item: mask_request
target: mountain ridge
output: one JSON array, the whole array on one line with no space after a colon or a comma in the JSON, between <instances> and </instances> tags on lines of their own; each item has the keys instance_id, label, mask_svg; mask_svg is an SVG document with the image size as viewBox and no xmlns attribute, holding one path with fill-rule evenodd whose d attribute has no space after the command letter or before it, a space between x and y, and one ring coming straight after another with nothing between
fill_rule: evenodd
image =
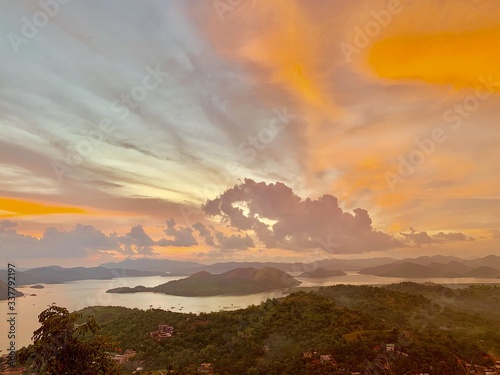
<instances>
[{"instance_id":1,"label":"mountain ridge","mask_svg":"<svg viewBox=\"0 0 500 375\"><path fill-rule=\"evenodd\" d=\"M88 280L110 280L114 278L123 277L152 276L162 276L166 274L162 272L153 272L130 269L109 269L101 267L91 267L87 268L83 267L64 268L59 266L49 266L30 269L23 271L16 271L16 285L49 284L57 284L71 281ZM0 279L7 279L7 270L0 270Z\"/></svg>"},{"instance_id":2,"label":"mountain ridge","mask_svg":"<svg viewBox=\"0 0 500 375\"><path fill-rule=\"evenodd\" d=\"M500 269L484 265L476 267L462 264L461 266L453 262L445 264L432 263L426 266L411 262L404 262L402 263L397 262L377 267L372 267L361 270L359 273L365 275L373 275L381 277L419 278L465 278L469 277L474 278L500 278Z\"/></svg>"}]
</instances>

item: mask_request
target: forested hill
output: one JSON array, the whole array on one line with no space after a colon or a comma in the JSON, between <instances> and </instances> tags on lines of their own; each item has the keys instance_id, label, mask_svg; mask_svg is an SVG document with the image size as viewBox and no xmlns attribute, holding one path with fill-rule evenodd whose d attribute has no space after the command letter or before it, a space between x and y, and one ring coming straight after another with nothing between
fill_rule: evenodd
<instances>
[{"instance_id":1,"label":"forested hill","mask_svg":"<svg viewBox=\"0 0 500 375\"><path fill-rule=\"evenodd\" d=\"M140 286L133 288L117 288L108 290L109 293L123 293L154 292L185 296L207 296L229 294L250 294L279 289L287 288L299 285L301 283L285 272L274 268L267 267L262 269L248 268L240 268L229 271L222 274L211 274L205 271L194 274L184 279L171 281L154 287L148 288Z\"/></svg>"},{"instance_id":2,"label":"forested hill","mask_svg":"<svg viewBox=\"0 0 500 375\"><path fill-rule=\"evenodd\" d=\"M147 370L171 369L177 374L192 374L203 363L212 363L213 374L346 374L352 371L375 374L385 374L389 365L393 374L424 372L431 374L461 374L465 365L472 360L475 366L493 366L493 355L500 357L500 316L490 312L500 311L500 288L495 286L477 286L456 290L440 286L403 283L384 287L354 286L342 285L322 288L313 292L297 292L283 298L268 300L260 305L234 311L194 314L185 314L156 309L146 311L116 307L94 307L83 310L84 316L94 315L105 333L109 333L123 349L129 348L139 351L136 359ZM159 324L171 325L174 329L173 336L159 341L153 340L149 333L158 329ZM386 344L394 344L395 351L386 351ZM124 366L133 369L137 361ZM475 306L467 307L472 300Z\"/></svg>"}]
</instances>

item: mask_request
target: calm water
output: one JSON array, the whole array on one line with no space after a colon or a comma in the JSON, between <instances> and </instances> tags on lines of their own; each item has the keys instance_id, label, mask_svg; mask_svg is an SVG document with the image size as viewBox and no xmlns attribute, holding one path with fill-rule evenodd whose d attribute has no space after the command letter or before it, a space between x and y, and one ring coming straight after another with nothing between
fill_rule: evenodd
<instances>
[{"instance_id":1,"label":"calm water","mask_svg":"<svg viewBox=\"0 0 500 375\"><path fill-rule=\"evenodd\" d=\"M63 306L71 311L81 309L88 306L122 306L130 308L147 309L151 306L173 311L197 313L244 308L253 304L257 305L269 298L283 297L282 291L278 291L239 296L183 297L152 293L120 294L108 294L104 292L109 289L124 286L133 287L139 285L148 286L155 286L182 277L166 277L155 276L151 277L122 278L110 280L89 280L70 282L62 284L46 284L44 289L33 289L29 287L18 287L17 289L26 295L16 299L17 322L16 327L17 334L16 341L17 348L28 345L33 331L39 327L37 315L54 302L59 306ZM499 283L499 279L482 279L472 278L450 279L410 279L386 278L368 275L360 275L355 272L347 272L348 276L333 277L322 279L308 279L296 278L302 282L301 286L322 286L338 284L365 285L388 284L406 281L424 282L429 281L440 284L452 284L487 283ZM7 301L0 301L0 340L2 344L0 354L5 354L7 349L3 347L7 341Z\"/></svg>"}]
</instances>

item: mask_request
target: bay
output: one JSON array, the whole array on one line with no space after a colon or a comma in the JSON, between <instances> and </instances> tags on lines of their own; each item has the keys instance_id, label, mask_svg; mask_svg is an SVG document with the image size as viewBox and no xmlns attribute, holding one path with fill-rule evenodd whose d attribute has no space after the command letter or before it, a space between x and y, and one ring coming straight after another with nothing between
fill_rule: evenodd
<instances>
[{"instance_id":1,"label":"bay","mask_svg":"<svg viewBox=\"0 0 500 375\"><path fill-rule=\"evenodd\" d=\"M105 292L109 289L120 287L133 287L139 285L149 287L154 286L173 280L177 280L183 277L169 277L153 276L151 277L140 277L118 278L110 280L86 280L70 282L59 284L42 284L44 289L34 289L27 286L17 287L25 296L16 299L16 349L30 344L33 331L39 327L38 316L41 312L53 303L66 308L70 311L78 310L90 306L121 306L131 308L147 309L153 307L177 312L194 313L207 312L245 308L253 304L257 305L269 298L277 298L285 296L281 290L247 295L232 295L201 297L189 297L175 296L155 293L111 294ZM468 278L450 279L443 278L415 279L387 278L360 274L348 271L346 276L339 276L320 279L296 278L302 282L301 287L310 287L340 284L361 285L380 285L410 281L421 283L426 282L432 282L452 287L462 287L469 284L476 284L499 283L499 279ZM0 334L2 345L0 349L0 354L6 354L8 341L7 336L9 327L7 301L0 301Z\"/></svg>"}]
</instances>

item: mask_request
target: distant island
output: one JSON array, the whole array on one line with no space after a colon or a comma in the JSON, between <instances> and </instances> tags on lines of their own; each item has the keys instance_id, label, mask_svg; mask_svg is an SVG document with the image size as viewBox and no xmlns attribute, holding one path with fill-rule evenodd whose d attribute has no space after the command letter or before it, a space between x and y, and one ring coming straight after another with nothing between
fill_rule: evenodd
<instances>
[{"instance_id":1,"label":"distant island","mask_svg":"<svg viewBox=\"0 0 500 375\"><path fill-rule=\"evenodd\" d=\"M35 288L41 289L39 284L57 284L71 281L86 280L110 280L114 278L127 277L162 276L166 276L167 272L155 271L147 271L131 269L110 269L102 267L80 267L66 268L58 266L50 266L46 267L42 267L16 272L16 286L38 284ZM0 269L0 279L7 280L7 271Z\"/></svg>"},{"instance_id":2,"label":"distant island","mask_svg":"<svg viewBox=\"0 0 500 375\"><path fill-rule=\"evenodd\" d=\"M410 262L396 262L380 266L366 268L358 272L361 274L379 276L382 277L417 278L500 278L500 271L499 269L484 265L476 267L467 265L454 261L445 264L433 263L426 265L417 264Z\"/></svg>"},{"instance_id":3,"label":"distant island","mask_svg":"<svg viewBox=\"0 0 500 375\"><path fill-rule=\"evenodd\" d=\"M318 268L313 270L302 273L299 277L308 278L324 278L336 276L345 276L346 274L345 272L338 270L329 270L322 268Z\"/></svg>"},{"instance_id":4,"label":"distant island","mask_svg":"<svg viewBox=\"0 0 500 375\"><path fill-rule=\"evenodd\" d=\"M267 267L262 269L248 268L239 268L220 274L213 274L203 271L190 276L184 279L172 281L153 287L138 286L134 288L125 287L110 289L106 293L125 293L154 292L182 296L209 296L229 294L252 294L297 286L301 283L285 272L274 268Z\"/></svg>"},{"instance_id":5,"label":"distant island","mask_svg":"<svg viewBox=\"0 0 500 375\"><path fill-rule=\"evenodd\" d=\"M44 286L39 284L37 284L32 286L29 288L38 289L44 289Z\"/></svg>"},{"instance_id":6,"label":"distant island","mask_svg":"<svg viewBox=\"0 0 500 375\"><path fill-rule=\"evenodd\" d=\"M41 289L39 285L64 283L73 281L92 280L110 280L115 278L161 276L185 276L194 275L204 272L212 274L222 274L235 269L253 268L258 269L270 268L286 272L304 272L300 277L316 278L338 276L342 274L321 274L325 271L317 271L315 269L353 271L357 271L361 274L387 277L410 278L481 278L500 279L500 256L494 255L489 255L485 257L467 260L451 256L434 255L398 260L393 258L341 259L334 258L318 260L309 263L251 262L231 262L208 264L202 264L194 262L184 262L165 259L129 259L116 263L104 263L97 267L77 267L67 268L54 265L34 268L16 272L16 286L28 286L37 285L34 289ZM6 269L0 269L0 280L7 280L8 274Z\"/></svg>"},{"instance_id":7,"label":"distant island","mask_svg":"<svg viewBox=\"0 0 500 375\"><path fill-rule=\"evenodd\" d=\"M438 269L443 267L447 270L454 271L449 277L456 277L456 273L466 272L482 266L500 269L500 256L490 255L485 257L466 260L453 256L433 255L435 256L422 256L415 258L407 258L400 260L388 257L380 258L346 259L331 258L327 259L319 259L309 263L297 262L293 263L271 262L229 262L209 264L202 264L194 262L183 262L166 259L129 259L119 262L100 264L103 268L124 270L122 269L161 272L169 276L189 276L204 271L214 274L220 274L238 268L255 268L259 269L267 267L278 269L287 272L306 271L321 267L328 270L359 271L363 274L371 274L366 272L381 266L385 267L391 265L395 266L407 262Z\"/></svg>"}]
</instances>

